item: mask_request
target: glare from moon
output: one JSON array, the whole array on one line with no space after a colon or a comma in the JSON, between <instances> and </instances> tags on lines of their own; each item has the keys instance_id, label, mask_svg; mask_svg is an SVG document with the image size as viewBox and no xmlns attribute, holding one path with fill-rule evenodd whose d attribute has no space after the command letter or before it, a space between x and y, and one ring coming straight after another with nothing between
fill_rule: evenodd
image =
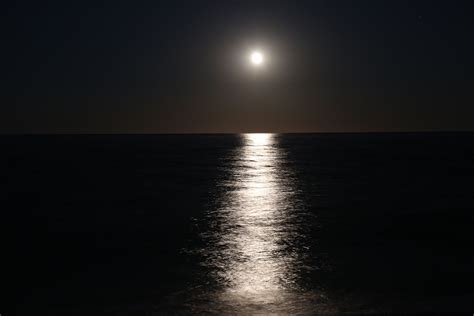
<instances>
[{"instance_id":1,"label":"glare from moon","mask_svg":"<svg viewBox=\"0 0 474 316\"><path fill-rule=\"evenodd\" d=\"M253 51L250 56L250 60L253 65L258 66L262 64L264 60L264 57L262 53L257 51Z\"/></svg>"}]
</instances>

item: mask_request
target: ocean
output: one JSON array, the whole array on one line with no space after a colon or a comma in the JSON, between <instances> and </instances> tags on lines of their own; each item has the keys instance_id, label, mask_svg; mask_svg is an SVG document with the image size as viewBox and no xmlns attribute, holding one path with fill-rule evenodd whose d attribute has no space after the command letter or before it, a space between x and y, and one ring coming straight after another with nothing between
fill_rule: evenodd
<instances>
[{"instance_id":1,"label":"ocean","mask_svg":"<svg viewBox=\"0 0 474 316\"><path fill-rule=\"evenodd\" d=\"M17 315L148 315L177 314L298 314L474 312L474 133L344 133L338 134L220 134L186 135L48 135L0 136L2 175L7 184L2 193L2 222L12 233L4 240L9 249L3 259L9 266L9 302Z\"/></svg>"}]
</instances>

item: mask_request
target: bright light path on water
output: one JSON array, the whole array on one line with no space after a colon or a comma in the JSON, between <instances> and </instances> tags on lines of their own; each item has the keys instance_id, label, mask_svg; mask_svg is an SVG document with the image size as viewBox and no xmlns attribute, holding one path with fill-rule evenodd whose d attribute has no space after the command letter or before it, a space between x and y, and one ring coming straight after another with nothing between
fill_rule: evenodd
<instances>
[{"instance_id":1,"label":"bright light path on water","mask_svg":"<svg viewBox=\"0 0 474 316\"><path fill-rule=\"evenodd\" d=\"M210 216L216 218L215 229L211 232L209 246L205 255L208 259L207 264L216 272L215 277L220 289L213 301L224 306L223 310L236 312L242 314L269 313L289 313L307 311L301 301L305 295L298 289L298 277L303 253L300 241L297 192L292 177L291 171L284 167L286 153L279 145L279 137L275 134L241 134L242 145L236 148L228 165L229 177L225 184L224 195L218 207Z\"/></svg>"},{"instance_id":2,"label":"bright light path on water","mask_svg":"<svg viewBox=\"0 0 474 316\"><path fill-rule=\"evenodd\" d=\"M244 137L245 140L247 145L260 145L264 146L270 144L271 140L274 136L274 134L260 133L254 133L250 134L245 134Z\"/></svg>"}]
</instances>

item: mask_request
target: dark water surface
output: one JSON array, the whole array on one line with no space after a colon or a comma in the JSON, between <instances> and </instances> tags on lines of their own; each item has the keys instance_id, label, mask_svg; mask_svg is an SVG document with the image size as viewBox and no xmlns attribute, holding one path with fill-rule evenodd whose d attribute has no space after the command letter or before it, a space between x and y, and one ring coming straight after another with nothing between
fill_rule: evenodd
<instances>
[{"instance_id":1,"label":"dark water surface","mask_svg":"<svg viewBox=\"0 0 474 316\"><path fill-rule=\"evenodd\" d=\"M8 241L15 259L10 261L12 302L19 315L47 314L52 315L142 315L192 313L243 314L276 313L287 314L344 313L474 312L474 133L422 133L418 134L305 134L56 136L1 136L2 172L8 187L2 193L2 223L14 230Z\"/></svg>"}]
</instances>

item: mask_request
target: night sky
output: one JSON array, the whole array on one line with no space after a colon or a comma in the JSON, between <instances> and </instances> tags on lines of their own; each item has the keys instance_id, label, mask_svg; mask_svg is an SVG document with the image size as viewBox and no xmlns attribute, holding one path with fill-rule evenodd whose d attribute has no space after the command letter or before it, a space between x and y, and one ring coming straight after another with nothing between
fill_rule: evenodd
<instances>
[{"instance_id":1,"label":"night sky","mask_svg":"<svg viewBox=\"0 0 474 316\"><path fill-rule=\"evenodd\" d=\"M4 12L3 58L5 81L0 112L0 133L123 133L308 132L413 131L474 130L474 1L334 1L270 1L266 2L210 1L26 1L8 2ZM251 69L245 61L251 48L260 48L267 58L265 69Z\"/></svg>"}]
</instances>

